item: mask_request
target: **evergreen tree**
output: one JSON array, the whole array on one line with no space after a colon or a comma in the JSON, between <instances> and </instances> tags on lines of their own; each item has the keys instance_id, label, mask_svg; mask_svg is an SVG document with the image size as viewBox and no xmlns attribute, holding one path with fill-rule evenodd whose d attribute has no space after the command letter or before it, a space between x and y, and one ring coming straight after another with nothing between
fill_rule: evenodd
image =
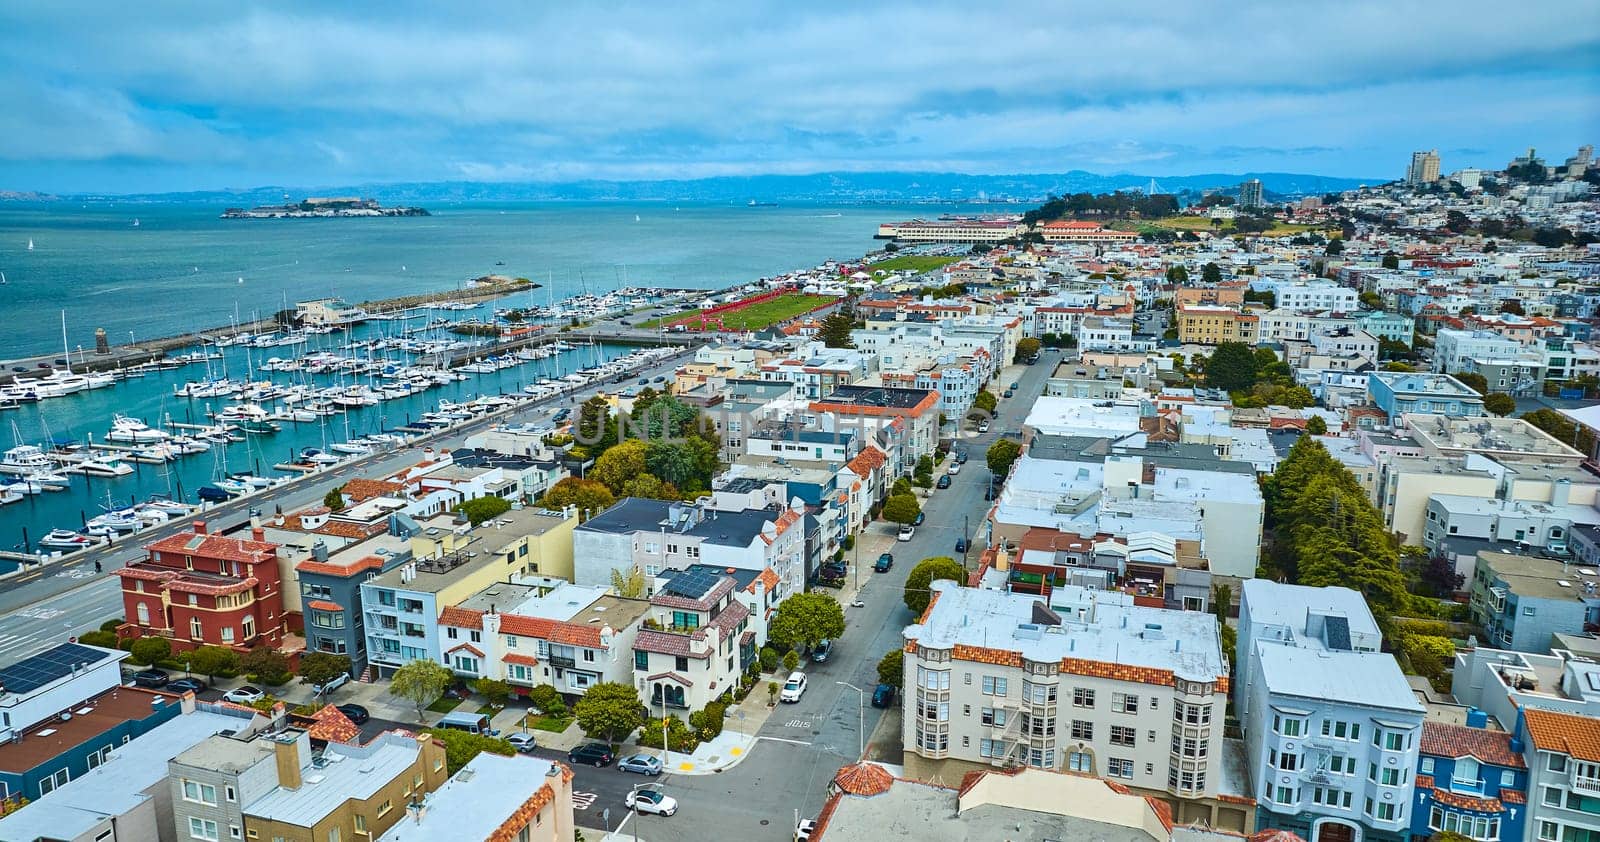
<instances>
[{"instance_id":1,"label":"evergreen tree","mask_svg":"<svg viewBox=\"0 0 1600 842\"><path fill-rule=\"evenodd\" d=\"M829 314L821 321L817 334L817 338L830 348L854 348L851 332L854 328L854 321L853 316L841 309Z\"/></svg>"}]
</instances>

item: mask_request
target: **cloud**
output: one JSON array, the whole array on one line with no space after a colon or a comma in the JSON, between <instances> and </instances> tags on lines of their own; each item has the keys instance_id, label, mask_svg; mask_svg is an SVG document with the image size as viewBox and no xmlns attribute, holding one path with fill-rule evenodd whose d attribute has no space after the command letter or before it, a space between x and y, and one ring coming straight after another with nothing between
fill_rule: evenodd
<instances>
[{"instance_id":1,"label":"cloud","mask_svg":"<svg viewBox=\"0 0 1600 842\"><path fill-rule=\"evenodd\" d=\"M311 4L16 4L0 10L0 179L47 175L66 181L75 172L127 179L191 171L186 188L228 172L280 182L470 178L662 177L826 169L913 169L913 163L986 172L1133 167L1156 174L1267 167L1375 177L1397 171L1413 148L1447 147L1482 165L1529 145L1564 147L1592 139L1600 127L1600 14L1590 1L1556 0L1506 13L1500 3L1358 0L1326 9L1267 2L1176 4L1150 16L1105 3L954 3L649 4L626 0L604 4Z\"/></svg>"}]
</instances>

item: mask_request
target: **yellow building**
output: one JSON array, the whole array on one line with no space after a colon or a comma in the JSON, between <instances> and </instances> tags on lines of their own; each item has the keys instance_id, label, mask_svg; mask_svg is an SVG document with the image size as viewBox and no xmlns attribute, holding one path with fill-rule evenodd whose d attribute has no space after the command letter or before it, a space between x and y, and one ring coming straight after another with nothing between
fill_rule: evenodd
<instances>
[{"instance_id":1,"label":"yellow building","mask_svg":"<svg viewBox=\"0 0 1600 842\"><path fill-rule=\"evenodd\" d=\"M507 511L474 529L456 522L454 515L440 515L422 523L423 531L411 538L412 555L418 559L436 559L464 552L490 555L499 561L489 572L487 584L512 574L555 577L570 580L573 574L573 531L578 521L576 511L558 512L529 507ZM465 582L452 588L466 588L466 596L477 591L477 587ZM441 604L454 604L457 600L453 599Z\"/></svg>"},{"instance_id":2,"label":"yellow building","mask_svg":"<svg viewBox=\"0 0 1600 842\"><path fill-rule=\"evenodd\" d=\"M1242 312L1234 308L1215 306L1190 306L1178 308L1178 323L1179 341L1188 344L1215 345L1224 342L1240 342L1253 345L1257 342L1259 319L1256 315Z\"/></svg>"}]
</instances>

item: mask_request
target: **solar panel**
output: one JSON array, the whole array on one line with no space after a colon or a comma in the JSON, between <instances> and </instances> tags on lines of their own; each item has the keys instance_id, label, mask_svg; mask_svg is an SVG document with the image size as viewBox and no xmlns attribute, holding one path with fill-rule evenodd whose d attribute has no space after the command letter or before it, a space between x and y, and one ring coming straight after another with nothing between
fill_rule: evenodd
<instances>
[{"instance_id":1,"label":"solar panel","mask_svg":"<svg viewBox=\"0 0 1600 842\"><path fill-rule=\"evenodd\" d=\"M1326 645L1330 650L1341 651L1351 651L1352 647L1347 618L1340 616L1330 616L1325 619L1325 627Z\"/></svg>"},{"instance_id":2,"label":"solar panel","mask_svg":"<svg viewBox=\"0 0 1600 842\"><path fill-rule=\"evenodd\" d=\"M82 645L66 643L13 664L0 670L0 686L10 693L26 693L72 673L75 666L81 664L94 664L108 657L109 653Z\"/></svg>"},{"instance_id":3,"label":"solar panel","mask_svg":"<svg viewBox=\"0 0 1600 842\"><path fill-rule=\"evenodd\" d=\"M718 579L717 575L709 571L701 569L687 569L676 574L666 585L663 590L667 593L693 599L698 599L704 596L716 583Z\"/></svg>"}]
</instances>

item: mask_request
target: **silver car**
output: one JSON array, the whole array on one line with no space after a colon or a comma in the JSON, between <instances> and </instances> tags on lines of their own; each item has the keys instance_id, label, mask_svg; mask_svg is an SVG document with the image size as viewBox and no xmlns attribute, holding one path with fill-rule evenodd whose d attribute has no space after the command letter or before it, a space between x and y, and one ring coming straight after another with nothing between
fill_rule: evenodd
<instances>
[{"instance_id":1,"label":"silver car","mask_svg":"<svg viewBox=\"0 0 1600 842\"><path fill-rule=\"evenodd\" d=\"M657 757L645 754L636 754L623 759L616 765L620 771L636 773L654 777L660 775L663 770L662 761Z\"/></svg>"}]
</instances>

